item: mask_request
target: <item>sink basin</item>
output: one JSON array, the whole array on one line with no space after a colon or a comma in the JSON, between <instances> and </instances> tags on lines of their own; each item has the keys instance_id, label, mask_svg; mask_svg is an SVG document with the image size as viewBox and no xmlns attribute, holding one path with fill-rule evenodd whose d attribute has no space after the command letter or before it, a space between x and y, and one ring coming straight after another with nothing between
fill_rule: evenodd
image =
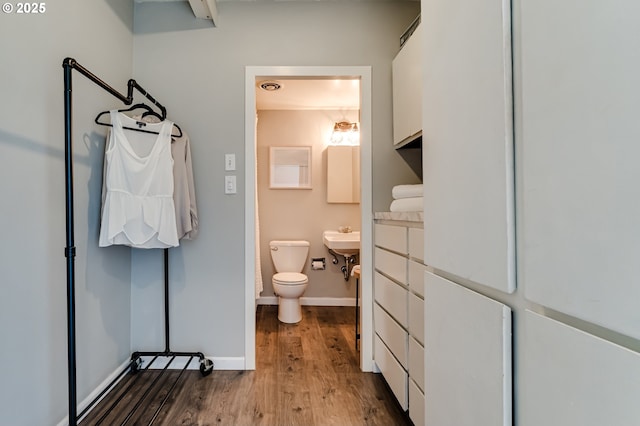
<instances>
[{"instance_id":1,"label":"sink basin","mask_svg":"<svg viewBox=\"0 0 640 426\"><path fill-rule=\"evenodd\" d=\"M359 253L360 245L360 231L355 231L347 233L342 233L337 231L328 230L323 232L323 242L327 248L331 249L336 253L345 256L350 256Z\"/></svg>"}]
</instances>

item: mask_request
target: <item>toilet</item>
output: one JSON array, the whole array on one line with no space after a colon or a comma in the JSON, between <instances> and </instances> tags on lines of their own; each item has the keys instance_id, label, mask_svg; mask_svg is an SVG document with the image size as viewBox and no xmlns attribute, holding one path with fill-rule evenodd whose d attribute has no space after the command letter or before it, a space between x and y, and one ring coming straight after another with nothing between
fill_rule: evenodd
<instances>
[{"instance_id":1,"label":"toilet","mask_svg":"<svg viewBox=\"0 0 640 426\"><path fill-rule=\"evenodd\" d=\"M308 277L301 272L305 265L309 250L310 245L308 241L271 241L269 245L272 258L276 273L273 275L272 282L273 288L275 293L278 297L279 304L278 313L278 319L284 323L298 323L302 318L300 298L306 289L308 284Z\"/></svg>"}]
</instances>

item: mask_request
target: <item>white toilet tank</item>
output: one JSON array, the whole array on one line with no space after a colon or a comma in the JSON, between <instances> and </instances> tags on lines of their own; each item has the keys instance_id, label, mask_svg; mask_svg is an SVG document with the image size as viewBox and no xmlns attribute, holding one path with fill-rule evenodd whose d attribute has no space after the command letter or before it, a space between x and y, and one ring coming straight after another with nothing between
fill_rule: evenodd
<instances>
[{"instance_id":1,"label":"white toilet tank","mask_svg":"<svg viewBox=\"0 0 640 426\"><path fill-rule=\"evenodd\" d=\"M276 272L301 272L305 265L307 258L310 244L308 241L298 240L294 240L290 241L270 241L270 247L271 257L275 266Z\"/></svg>"}]
</instances>

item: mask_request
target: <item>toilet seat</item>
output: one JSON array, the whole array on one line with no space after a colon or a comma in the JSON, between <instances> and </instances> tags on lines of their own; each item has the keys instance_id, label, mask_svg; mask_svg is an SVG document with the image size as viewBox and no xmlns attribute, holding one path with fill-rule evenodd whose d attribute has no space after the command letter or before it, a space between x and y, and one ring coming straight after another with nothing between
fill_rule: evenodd
<instances>
[{"instance_id":1,"label":"toilet seat","mask_svg":"<svg viewBox=\"0 0 640 426\"><path fill-rule=\"evenodd\" d=\"M273 281L279 284L286 285L295 285L304 284L308 282L308 277L304 274L296 272L280 272L273 275Z\"/></svg>"}]
</instances>

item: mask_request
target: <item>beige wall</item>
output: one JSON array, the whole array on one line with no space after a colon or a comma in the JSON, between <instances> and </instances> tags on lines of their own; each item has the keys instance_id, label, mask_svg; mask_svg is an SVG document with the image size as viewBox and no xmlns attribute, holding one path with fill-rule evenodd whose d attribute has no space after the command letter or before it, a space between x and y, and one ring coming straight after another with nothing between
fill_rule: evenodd
<instances>
[{"instance_id":1,"label":"beige wall","mask_svg":"<svg viewBox=\"0 0 640 426\"><path fill-rule=\"evenodd\" d=\"M322 241L322 232L328 229L337 230L339 226L346 225L350 226L355 230L360 230L360 204L327 204L327 156L326 149L329 136L335 122L344 120L358 121L358 111L259 111L258 116L257 144L258 178L258 203L260 226L260 240L262 273L264 284L263 297L273 296L271 278L274 272L269 249L269 241L293 239L298 240L306 240L310 242L309 258L303 272L309 276L309 285L303 297L308 298L355 298L355 279L346 282L340 269L345 259L340 258L340 264L334 265L331 261L332 257L328 252ZM269 146L312 146L312 189L269 189ZM325 257L327 266L325 270L310 270L310 261L312 257Z\"/></svg>"}]
</instances>

